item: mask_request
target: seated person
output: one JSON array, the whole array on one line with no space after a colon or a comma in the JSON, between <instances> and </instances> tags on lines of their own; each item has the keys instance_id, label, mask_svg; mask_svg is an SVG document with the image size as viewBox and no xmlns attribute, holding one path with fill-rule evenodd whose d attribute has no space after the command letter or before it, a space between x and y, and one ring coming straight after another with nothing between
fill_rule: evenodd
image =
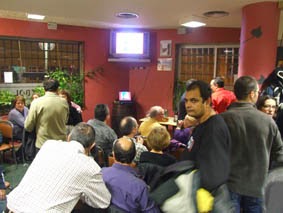
<instances>
[{"instance_id":1,"label":"seated person","mask_svg":"<svg viewBox=\"0 0 283 213\"><path fill-rule=\"evenodd\" d=\"M112 151L113 143L117 138L117 136L113 129L108 126L107 123L109 122L110 118L109 109L107 105L105 104L99 104L95 106L94 113L94 119L90 119L87 123L92 126L95 130L96 134L96 145L100 146L103 150L105 155L104 159L106 163L108 161L108 157L111 153ZM92 152L92 156L96 156L96 153Z\"/></svg>"},{"instance_id":2,"label":"seated person","mask_svg":"<svg viewBox=\"0 0 283 213\"><path fill-rule=\"evenodd\" d=\"M93 159L88 156L92 148L95 144L95 132L91 126L83 122L76 125L68 137L68 143L61 140L48 140L43 145L28 169L18 186L11 191L7 197L7 206L11 212L71 212L77 202L81 199L88 205L94 208L100 208L105 209L110 205L111 196L102 178L101 169Z\"/></svg>"},{"instance_id":3,"label":"seated person","mask_svg":"<svg viewBox=\"0 0 283 213\"><path fill-rule=\"evenodd\" d=\"M177 127L174 132L173 141L174 139L184 144L185 145L187 145L188 142L192 132L193 128L193 126L195 126L197 121L196 120L196 119L190 116L186 115L184 120L179 121Z\"/></svg>"},{"instance_id":4,"label":"seated person","mask_svg":"<svg viewBox=\"0 0 283 213\"><path fill-rule=\"evenodd\" d=\"M71 98L70 93L64 90L60 90L62 91L59 91L59 96L65 99L66 99L67 102L69 106L69 115L68 120L66 126L67 124L67 135L69 134L74 126L79 123L82 122L82 117L81 113L78 112L76 108L72 106L71 102Z\"/></svg>"},{"instance_id":5,"label":"seated person","mask_svg":"<svg viewBox=\"0 0 283 213\"><path fill-rule=\"evenodd\" d=\"M25 105L25 98L22 96L16 96L16 97L13 103L13 109L9 112L8 116L8 120L12 122L14 126L13 129L13 135L14 139L18 140L22 140L23 133L24 129L24 123L29 111L27 107Z\"/></svg>"},{"instance_id":6,"label":"seated person","mask_svg":"<svg viewBox=\"0 0 283 213\"><path fill-rule=\"evenodd\" d=\"M164 110L162 107L158 106L152 106L149 111L147 116L148 118L140 124L139 131L141 135L146 137L148 136L150 132L154 127L160 126L162 125L158 123L164 119Z\"/></svg>"},{"instance_id":7,"label":"seated person","mask_svg":"<svg viewBox=\"0 0 283 213\"><path fill-rule=\"evenodd\" d=\"M164 149L169 146L170 142L170 135L166 128L162 126L158 127L156 127L152 129L147 138L147 142L149 147L151 150L150 152L142 152L140 158L140 160L138 164L138 169L144 180L149 186L153 188L154 187L156 183L154 178L158 173L162 171L164 167L168 166L176 162L176 160L173 156L163 153Z\"/></svg>"},{"instance_id":8,"label":"seated person","mask_svg":"<svg viewBox=\"0 0 283 213\"><path fill-rule=\"evenodd\" d=\"M276 114L277 105L276 100L275 98L269 95L263 95L258 98L256 105L258 110L259 110L269 115L273 118L275 118Z\"/></svg>"},{"instance_id":9,"label":"seated person","mask_svg":"<svg viewBox=\"0 0 283 213\"><path fill-rule=\"evenodd\" d=\"M143 144L144 141L142 137L141 136L137 136L138 130L138 125L136 119L130 116L126 116L128 117L123 118L120 123L120 131L123 136L122 138L127 138L133 141L135 145L136 149L136 154L134 159L134 163L140 162L139 161L141 153L149 150Z\"/></svg>"},{"instance_id":10,"label":"seated person","mask_svg":"<svg viewBox=\"0 0 283 213\"><path fill-rule=\"evenodd\" d=\"M158 208L155 204L149 197L148 187L143 180L139 179L136 171L130 166L135 156L136 152L134 142L126 138L122 137L114 144L113 149L113 155L116 162L110 167L106 167L102 168L102 176L105 183L107 187L111 194L111 204L126 212L132 213L133 212L159 212Z\"/></svg>"}]
</instances>

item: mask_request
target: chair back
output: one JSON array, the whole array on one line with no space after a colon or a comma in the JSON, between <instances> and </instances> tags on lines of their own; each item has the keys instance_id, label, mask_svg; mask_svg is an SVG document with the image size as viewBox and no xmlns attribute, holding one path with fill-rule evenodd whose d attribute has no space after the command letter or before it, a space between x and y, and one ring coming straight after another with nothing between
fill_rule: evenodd
<instances>
[{"instance_id":1,"label":"chair back","mask_svg":"<svg viewBox=\"0 0 283 213\"><path fill-rule=\"evenodd\" d=\"M13 125L10 121L6 120L0 120L0 130L1 132L3 137L13 140Z\"/></svg>"}]
</instances>

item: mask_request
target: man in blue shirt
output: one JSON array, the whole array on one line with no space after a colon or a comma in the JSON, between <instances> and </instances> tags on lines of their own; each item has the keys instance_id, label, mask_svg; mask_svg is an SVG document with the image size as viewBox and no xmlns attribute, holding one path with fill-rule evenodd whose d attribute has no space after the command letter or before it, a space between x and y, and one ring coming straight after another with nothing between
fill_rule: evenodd
<instances>
[{"instance_id":1,"label":"man in blue shirt","mask_svg":"<svg viewBox=\"0 0 283 213\"><path fill-rule=\"evenodd\" d=\"M110 167L103 168L102 171L103 179L107 187L110 192L112 197L111 204L126 212L150 212L154 213L156 212L160 212L158 208L153 201L149 199L148 194L149 196L148 188L144 181L137 177L136 170L130 166L131 163L135 157L136 151L134 143L130 140L126 138L121 138L113 145L113 155L116 162Z\"/></svg>"}]
</instances>

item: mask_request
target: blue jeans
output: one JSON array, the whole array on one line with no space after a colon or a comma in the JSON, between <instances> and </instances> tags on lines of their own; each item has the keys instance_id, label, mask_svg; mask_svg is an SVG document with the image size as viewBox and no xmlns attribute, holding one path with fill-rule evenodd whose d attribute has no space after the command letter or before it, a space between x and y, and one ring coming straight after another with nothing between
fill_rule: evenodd
<instances>
[{"instance_id":1,"label":"blue jeans","mask_svg":"<svg viewBox=\"0 0 283 213\"><path fill-rule=\"evenodd\" d=\"M230 193L231 199L234 204L236 211L236 213L240 213L242 208L242 213L262 213L262 204L263 200L260 198L253 197L241 195L237 193L233 192L230 191Z\"/></svg>"},{"instance_id":2,"label":"blue jeans","mask_svg":"<svg viewBox=\"0 0 283 213\"><path fill-rule=\"evenodd\" d=\"M4 200L0 200L0 212L3 213L1 212L5 211L7 202L6 199Z\"/></svg>"}]
</instances>

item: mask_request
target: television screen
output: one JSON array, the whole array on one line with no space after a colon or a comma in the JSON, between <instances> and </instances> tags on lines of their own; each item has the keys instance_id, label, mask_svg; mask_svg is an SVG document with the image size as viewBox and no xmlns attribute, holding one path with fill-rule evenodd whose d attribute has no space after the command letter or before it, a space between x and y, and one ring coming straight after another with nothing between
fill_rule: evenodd
<instances>
[{"instance_id":1,"label":"television screen","mask_svg":"<svg viewBox=\"0 0 283 213\"><path fill-rule=\"evenodd\" d=\"M111 31L110 42L110 58L115 59L149 59L150 57L149 45L150 36L149 32L134 31L118 30L113 30Z\"/></svg>"},{"instance_id":2,"label":"television screen","mask_svg":"<svg viewBox=\"0 0 283 213\"><path fill-rule=\"evenodd\" d=\"M131 93L128 91L120 91L119 94L119 101L131 101Z\"/></svg>"}]
</instances>

